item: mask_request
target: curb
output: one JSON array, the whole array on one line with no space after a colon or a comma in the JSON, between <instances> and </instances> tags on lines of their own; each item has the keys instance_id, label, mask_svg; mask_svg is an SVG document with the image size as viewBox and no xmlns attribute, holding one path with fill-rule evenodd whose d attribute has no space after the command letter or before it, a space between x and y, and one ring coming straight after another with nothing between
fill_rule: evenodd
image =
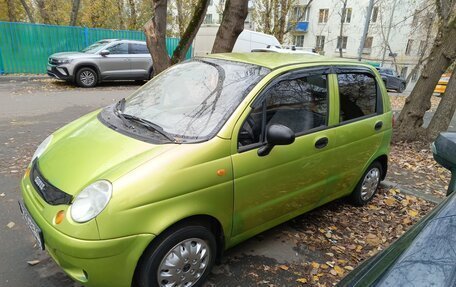
<instances>
[{"instance_id":1,"label":"curb","mask_svg":"<svg viewBox=\"0 0 456 287\"><path fill-rule=\"evenodd\" d=\"M428 194L415 190L413 190L405 188L399 184L387 180L383 180L380 184L388 188L396 188L400 190L400 192L406 194L415 196L424 199L424 200L438 204L444 200L444 198L440 198L436 196Z\"/></svg>"},{"instance_id":2,"label":"curb","mask_svg":"<svg viewBox=\"0 0 456 287\"><path fill-rule=\"evenodd\" d=\"M5 81L27 81L39 79L44 79L49 77L48 75L44 74L38 74L34 75L0 75L0 82Z\"/></svg>"}]
</instances>

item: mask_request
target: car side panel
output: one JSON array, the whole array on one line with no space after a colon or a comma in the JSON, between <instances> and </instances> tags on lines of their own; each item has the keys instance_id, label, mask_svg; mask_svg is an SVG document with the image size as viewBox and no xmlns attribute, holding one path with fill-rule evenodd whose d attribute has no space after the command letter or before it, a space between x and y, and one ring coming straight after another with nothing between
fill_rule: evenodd
<instances>
[{"instance_id":1,"label":"car side panel","mask_svg":"<svg viewBox=\"0 0 456 287\"><path fill-rule=\"evenodd\" d=\"M131 66L131 70L130 72L132 76L133 76L137 79L148 79L149 75L149 72L152 66L152 59L150 54L129 54L129 57Z\"/></svg>"}]
</instances>

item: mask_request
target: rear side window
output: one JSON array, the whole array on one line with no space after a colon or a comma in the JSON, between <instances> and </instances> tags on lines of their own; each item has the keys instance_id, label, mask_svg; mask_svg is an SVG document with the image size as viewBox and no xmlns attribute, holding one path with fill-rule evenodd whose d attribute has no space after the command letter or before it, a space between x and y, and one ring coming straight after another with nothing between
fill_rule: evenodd
<instances>
[{"instance_id":1,"label":"rear side window","mask_svg":"<svg viewBox=\"0 0 456 287\"><path fill-rule=\"evenodd\" d=\"M343 122L352 120L377 113L377 86L375 78L371 74L357 73L345 73L343 74L338 74L340 109L340 122Z\"/></svg>"},{"instance_id":2,"label":"rear side window","mask_svg":"<svg viewBox=\"0 0 456 287\"><path fill-rule=\"evenodd\" d=\"M149 54L149 52L146 45L144 44L131 43L129 44L130 52L128 53L133 54Z\"/></svg>"},{"instance_id":3,"label":"rear side window","mask_svg":"<svg viewBox=\"0 0 456 287\"><path fill-rule=\"evenodd\" d=\"M114 45L106 49L109 50L110 54L128 54L128 44L126 43L121 43Z\"/></svg>"},{"instance_id":4,"label":"rear side window","mask_svg":"<svg viewBox=\"0 0 456 287\"><path fill-rule=\"evenodd\" d=\"M239 146L246 146L259 143L263 141L266 127L275 124L280 124L288 127L299 135L316 128L322 127L327 125L328 111L328 100L327 79L327 75L313 75L287 80L282 80L267 90L261 107L254 109L244 123L240 131L239 138Z\"/></svg>"}]
</instances>

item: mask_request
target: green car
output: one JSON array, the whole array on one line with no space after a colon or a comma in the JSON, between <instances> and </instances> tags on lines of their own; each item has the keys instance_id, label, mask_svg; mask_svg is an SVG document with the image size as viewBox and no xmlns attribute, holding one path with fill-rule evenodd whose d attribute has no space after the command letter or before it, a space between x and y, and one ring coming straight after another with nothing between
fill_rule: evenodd
<instances>
[{"instance_id":1,"label":"green car","mask_svg":"<svg viewBox=\"0 0 456 287\"><path fill-rule=\"evenodd\" d=\"M362 205L372 200L379 183L385 176L392 129L392 114L386 90L381 77L373 66L312 55L249 53L245 54L219 54L187 61L169 68L124 100L84 116L55 132L39 146L21 182L23 200L20 205L25 219L39 243L73 279L86 286L198 286L202 284L214 263L225 250L265 230L340 197L350 196L355 204Z\"/></svg>"}]
</instances>

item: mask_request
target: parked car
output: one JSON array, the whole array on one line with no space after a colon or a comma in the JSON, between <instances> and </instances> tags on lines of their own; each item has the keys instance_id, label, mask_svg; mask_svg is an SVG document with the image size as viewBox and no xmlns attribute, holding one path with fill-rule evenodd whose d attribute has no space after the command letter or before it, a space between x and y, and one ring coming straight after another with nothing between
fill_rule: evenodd
<instances>
[{"instance_id":1,"label":"parked car","mask_svg":"<svg viewBox=\"0 0 456 287\"><path fill-rule=\"evenodd\" d=\"M435 88L434 93L435 95L440 96L444 94L450 78L451 76L451 74L443 74L440 79L438 83Z\"/></svg>"},{"instance_id":2,"label":"parked car","mask_svg":"<svg viewBox=\"0 0 456 287\"><path fill-rule=\"evenodd\" d=\"M313 50L312 49L308 50L292 48L293 49L286 49L279 47L271 46L269 45L263 48L257 48L252 50L251 52L266 52L279 53L298 54L303 54L316 55L320 55Z\"/></svg>"},{"instance_id":3,"label":"parked car","mask_svg":"<svg viewBox=\"0 0 456 287\"><path fill-rule=\"evenodd\" d=\"M281 48L280 42L276 38L275 36L259 32L244 29L239 36L236 41L232 51L238 53L250 52L254 49L260 48L264 48L268 46L274 47ZM204 56L211 54L214 43L216 36L218 30L220 25L206 24L201 26L196 35L194 40L193 47L193 52L194 56Z\"/></svg>"},{"instance_id":4,"label":"parked car","mask_svg":"<svg viewBox=\"0 0 456 287\"><path fill-rule=\"evenodd\" d=\"M446 133L440 135L432 146L435 159L446 168L452 171L452 176L447 193L448 197L432 211L386 249L372 258L363 263L339 282L338 286L348 286L352 287L371 286L379 287L388 286L456 286L456 195L455 191L456 187L456 133Z\"/></svg>"},{"instance_id":5,"label":"parked car","mask_svg":"<svg viewBox=\"0 0 456 287\"><path fill-rule=\"evenodd\" d=\"M388 90L395 90L399 93L402 93L406 88L406 80L396 73L396 71L392 69L384 68L377 68L377 69L381 75L384 82Z\"/></svg>"},{"instance_id":6,"label":"parked car","mask_svg":"<svg viewBox=\"0 0 456 287\"><path fill-rule=\"evenodd\" d=\"M49 58L47 66L47 72L49 76L62 80L74 82L78 85L85 88L92 87L103 81L118 80L149 80L153 75L152 58L144 41L139 41L112 39L106 39L97 42L79 52L65 52L53 54Z\"/></svg>"},{"instance_id":7,"label":"parked car","mask_svg":"<svg viewBox=\"0 0 456 287\"><path fill-rule=\"evenodd\" d=\"M134 279L139 286L200 286L223 251L265 230L340 197L349 196L356 205L367 204L375 195L379 182L385 177L392 130L392 113L386 90L378 72L371 66L312 55L247 53L243 54L217 54L180 63L166 70L128 97L115 104L93 112L67 125L45 139L34 154L21 183L24 216L39 243L72 278L86 286L130 286Z\"/></svg>"}]
</instances>

